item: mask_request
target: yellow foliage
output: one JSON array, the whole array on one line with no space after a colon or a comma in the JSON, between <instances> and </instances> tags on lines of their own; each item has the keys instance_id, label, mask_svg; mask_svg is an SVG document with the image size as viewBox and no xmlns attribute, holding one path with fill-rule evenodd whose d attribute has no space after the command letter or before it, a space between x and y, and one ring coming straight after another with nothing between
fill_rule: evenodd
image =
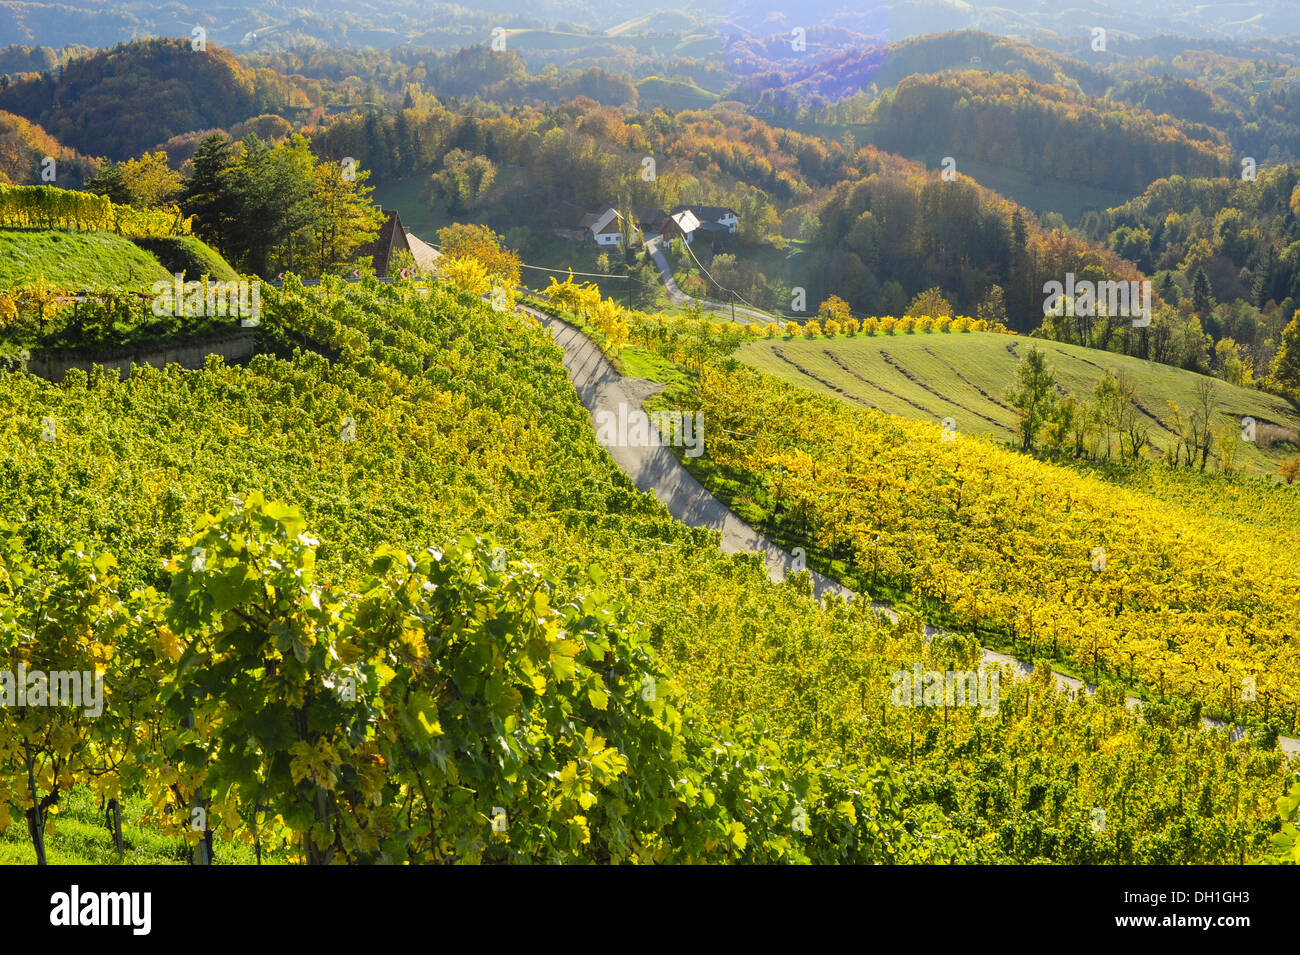
<instances>
[{"instance_id":1,"label":"yellow foliage","mask_svg":"<svg viewBox=\"0 0 1300 955\"><path fill-rule=\"evenodd\" d=\"M445 280L456 288L477 296L487 295L490 290L491 282L486 269L479 260L469 257L454 257L448 256L439 261L439 267Z\"/></svg>"}]
</instances>

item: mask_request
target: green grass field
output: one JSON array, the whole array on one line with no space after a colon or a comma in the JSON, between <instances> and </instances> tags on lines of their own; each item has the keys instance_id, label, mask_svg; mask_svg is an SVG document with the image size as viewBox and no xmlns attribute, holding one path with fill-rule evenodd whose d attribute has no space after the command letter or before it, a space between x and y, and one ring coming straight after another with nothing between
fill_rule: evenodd
<instances>
[{"instance_id":1,"label":"green grass field","mask_svg":"<svg viewBox=\"0 0 1300 955\"><path fill-rule=\"evenodd\" d=\"M33 280L41 276L54 285L74 285L94 289L110 286L148 290L156 280L168 280L171 276L155 257L129 240L110 233L95 232L0 230L0 288L7 288Z\"/></svg>"},{"instance_id":2,"label":"green grass field","mask_svg":"<svg viewBox=\"0 0 1300 955\"><path fill-rule=\"evenodd\" d=\"M373 194L374 201L385 209L397 209L401 217L403 226L409 229L426 242L436 241L436 230L447 223L444 217L439 217L420 197L427 182L427 176L414 176L377 185Z\"/></svg>"},{"instance_id":3,"label":"green grass field","mask_svg":"<svg viewBox=\"0 0 1300 955\"><path fill-rule=\"evenodd\" d=\"M1238 428L1244 416L1256 418L1258 443L1243 442L1237 467L1256 473L1274 473L1279 459L1295 453L1296 432L1300 432L1300 413L1282 398L1171 367L1115 354L1055 342L986 333L928 333L746 342L737 352L739 359L815 392L830 394L860 406L873 406L897 415L938 422L951 416L962 433L988 434L1000 442L1012 439L1017 416L1005 396L1014 382L1018 360L1032 343L1045 352L1059 386L1077 397L1088 398L1106 369L1129 375L1135 381L1154 447L1164 450L1173 436L1161 422L1171 419L1170 400L1187 412L1195 405L1197 382L1212 381L1217 405L1216 424ZM1290 438L1266 447L1270 440L1283 437L1276 429L1290 433Z\"/></svg>"},{"instance_id":4,"label":"green grass field","mask_svg":"<svg viewBox=\"0 0 1300 955\"><path fill-rule=\"evenodd\" d=\"M78 789L62 796L57 813L50 813L45 839L48 863L52 865L71 864L104 865L180 865L189 862L189 850L182 840L164 834L154 826L141 826L137 821L148 807L143 796L128 797L124 802L121 813L124 852L118 854L105 821L105 812L88 790ZM35 855L24 818L16 817L0 836L0 865L35 864ZM254 864L257 858L251 845L218 842L213 846L216 864ZM284 851L264 848L262 863L283 864L287 858Z\"/></svg>"},{"instance_id":5,"label":"green grass field","mask_svg":"<svg viewBox=\"0 0 1300 955\"><path fill-rule=\"evenodd\" d=\"M692 82L654 77L648 77L637 84L639 103L643 108L659 106L675 111L694 109L706 109L720 101L720 95L700 87Z\"/></svg>"},{"instance_id":6,"label":"green grass field","mask_svg":"<svg viewBox=\"0 0 1300 955\"><path fill-rule=\"evenodd\" d=\"M238 279L238 274L217 251L195 236L169 236L156 238L144 238L133 240L136 245L153 255L164 268L172 273L184 273L189 280L195 280L206 274L211 280L230 281Z\"/></svg>"}]
</instances>

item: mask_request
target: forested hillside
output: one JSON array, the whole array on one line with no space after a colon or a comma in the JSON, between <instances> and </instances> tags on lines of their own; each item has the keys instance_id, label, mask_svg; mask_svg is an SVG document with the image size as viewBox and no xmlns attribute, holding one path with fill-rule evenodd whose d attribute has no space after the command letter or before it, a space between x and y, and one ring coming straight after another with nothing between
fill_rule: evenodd
<instances>
[{"instance_id":1,"label":"forested hillside","mask_svg":"<svg viewBox=\"0 0 1300 955\"><path fill-rule=\"evenodd\" d=\"M1232 163L1225 136L1208 126L1162 122L1153 113L1138 113L1032 81L967 71L923 78L911 76L875 102L868 116L880 146L904 153L940 149L1018 169L1039 177L1138 191L1154 180L1174 175L1203 176L1228 174ZM933 130L943 130L936 140Z\"/></svg>"}]
</instances>

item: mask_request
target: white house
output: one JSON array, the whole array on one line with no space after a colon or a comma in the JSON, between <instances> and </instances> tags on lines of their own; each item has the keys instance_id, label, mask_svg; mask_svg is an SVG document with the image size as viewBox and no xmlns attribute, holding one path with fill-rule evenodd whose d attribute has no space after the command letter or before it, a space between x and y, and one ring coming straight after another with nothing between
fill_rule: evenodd
<instances>
[{"instance_id":1,"label":"white house","mask_svg":"<svg viewBox=\"0 0 1300 955\"><path fill-rule=\"evenodd\" d=\"M697 219L699 224L715 223L726 228L727 232L734 233L738 227L739 221L737 212L730 207L695 205L678 205L670 212L670 216L674 216L679 213L688 211Z\"/></svg>"},{"instance_id":2,"label":"white house","mask_svg":"<svg viewBox=\"0 0 1300 955\"><path fill-rule=\"evenodd\" d=\"M688 243L692 242L694 234L701 226L700 221L691 210L681 207L665 219L662 230L663 237L667 242L679 237Z\"/></svg>"},{"instance_id":3,"label":"white house","mask_svg":"<svg viewBox=\"0 0 1300 955\"><path fill-rule=\"evenodd\" d=\"M586 229L598 246L620 246L623 240L622 217L614 207L606 206L601 212L585 214L579 224L580 229Z\"/></svg>"}]
</instances>

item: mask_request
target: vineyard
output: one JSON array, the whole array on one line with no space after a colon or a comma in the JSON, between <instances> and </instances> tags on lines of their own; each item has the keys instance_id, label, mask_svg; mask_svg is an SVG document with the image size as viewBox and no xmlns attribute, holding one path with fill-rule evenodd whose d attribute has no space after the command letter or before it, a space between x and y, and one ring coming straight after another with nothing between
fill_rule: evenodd
<instances>
[{"instance_id":1,"label":"vineyard","mask_svg":"<svg viewBox=\"0 0 1300 955\"><path fill-rule=\"evenodd\" d=\"M848 408L749 370L707 369L699 386L699 407L714 424L709 452L698 468L756 524L775 523L849 568L848 575L867 593L905 596L926 613L1031 658L1041 655L1068 660L1090 679L1119 679L1158 699L1185 696L1226 717L1274 724L1287 733L1296 731L1300 661L1294 638L1300 581L1285 537L1236 520L1230 537L1191 507L1015 454L989 442L865 409ZM1268 506L1295 513L1296 489L1248 483L1240 488L1248 509Z\"/></svg>"},{"instance_id":2,"label":"vineyard","mask_svg":"<svg viewBox=\"0 0 1300 955\"><path fill-rule=\"evenodd\" d=\"M712 462L744 474L779 472L771 493L821 547L853 556L865 590L909 586L926 608L945 608L981 635L1010 628L1024 654L1067 649L1100 673L1163 683L1167 699L1131 713L1116 686L1073 700L1043 679L1005 681L998 713L892 706L890 674L916 665L971 667L977 643L962 635L925 642L916 616L890 625L863 602L815 601L805 575L773 584L757 557L722 555L713 534L684 527L629 482L600 448L548 335L529 318L498 311L442 285L325 282L308 290L290 278L282 289L263 288L260 354L245 367L138 369L130 378L73 372L58 386L18 373L0 373L0 670L67 660L104 673L105 713L29 707L0 729L0 825L5 843L60 854L60 799L140 806L138 823L175 840L179 857L243 854L299 862L454 861L1239 862L1266 854L1292 774L1266 727L1295 722L1295 659L1286 639L1296 581L1277 540L1215 540L1182 512L967 440L943 444L936 428L842 407L748 372L709 370L710 341L696 349ZM1259 702L1232 710L1260 727L1243 741L1199 728L1200 705L1232 706L1224 688L1247 673L1258 679ZM1090 571L1091 546L1106 546L1108 573ZM1217 644L1209 621L1235 621Z\"/></svg>"},{"instance_id":3,"label":"vineyard","mask_svg":"<svg viewBox=\"0 0 1300 955\"><path fill-rule=\"evenodd\" d=\"M128 205L114 203L105 197L86 192L61 189L50 186L8 186L0 184L0 228L69 229L73 230L111 232L128 238L188 235L191 230L191 221L183 216L177 206L170 209L138 209Z\"/></svg>"}]
</instances>

